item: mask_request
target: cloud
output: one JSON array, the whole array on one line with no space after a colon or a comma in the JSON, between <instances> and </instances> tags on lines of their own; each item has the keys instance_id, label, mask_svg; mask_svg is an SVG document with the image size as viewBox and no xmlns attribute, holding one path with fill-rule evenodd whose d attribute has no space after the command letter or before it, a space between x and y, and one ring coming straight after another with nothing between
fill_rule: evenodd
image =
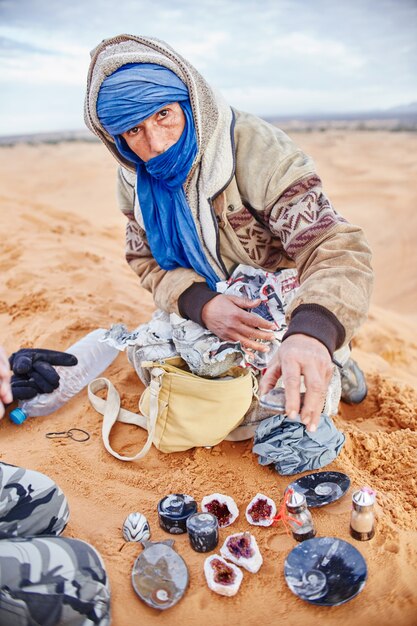
<instances>
[{"instance_id":1,"label":"cloud","mask_svg":"<svg viewBox=\"0 0 417 626\"><path fill-rule=\"evenodd\" d=\"M178 41L177 39L177 47L181 47L185 54L203 59L208 57L213 58L218 55L219 52L218 47L226 43L230 43L230 35L223 31L212 32L212 31L198 38L192 38L188 37L186 40Z\"/></svg>"},{"instance_id":2,"label":"cloud","mask_svg":"<svg viewBox=\"0 0 417 626\"><path fill-rule=\"evenodd\" d=\"M54 54L49 50L45 49L32 44L32 43L24 41L20 41L0 35L0 55L4 56L9 57L16 54L47 54L45 55Z\"/></svg>"},{"instance_id":3,"label":"cloud","mask_svg":"<svg viewBox=\"0 0 417 626\"><path fill-rule=\"evenodd\" d=\"M83 54L88 48L72 38L67 38L60 32L56 30L50 30L45 24L46 30L15 27L4 25L0 23L0 38L6 41L13 42L14 50L20 50L28 53L35 52L45 54L62 54L75 55Z\"/></svg>"},{"instance_id":4,"label":"cloud","mask_svg":"<svg viewBox=\"0 0 417 626\"><path fill-rule=\"evenodd\" d=\"M302 86L295 88L289 88L277 85L261 86L253 84L244 88L223 88L222 92L228 102L235 107L262 116L294 116L310 114L360 112L372 110L378 110L398 104L398 95L393 93L387 98L382 87L372 86L366 86L350 92L337 90L324 91L319 88L315 89ZM412 87L407 91L403 91L404 102L410 102L416 99L417 92Z\"/></svg>"},{"instance_id":5,"label":"cloud","mask_svg":"<svg viewBox=\"0 0 417 626\"><path fill-rule=\"evenodd\" d=\"M63 40L58 34L52 34L47 39L40 33L32 34L20 29L14 28L0 27L0 53L3 57L0 67L0 81L10 83L15 82L20 83L45 85L50 84L84 85L89 62L89 49L76 43Z\"/></svg>"},{"instance_id":6,"label":"cloud","mask_svg":"<svg viewBox=\"0 0 417 626\"><path fill-rule=\"evenodd\" d=\"M14 102L30 103L30 114L39 126L36 107L49 108L57 124L58 111L64 129L73 109L82 101L90 51L101 40L123 32L154 36L166 41L200 70L208 81L223 92L231 104L255 113L267 115L330 111L362 110L385 107L417 100L415 65L417 42L415 27L417 16L416 0L363 0L336 4L333 0L241 0L202 0L195 2L186 0L95 0L74 0L54 3L49 0L0 0L0 117L6 125L16 123ZM26 124L30 127L30 116L22 109ZM49 121L45 114L42 124Z\"/></svg>"},{"instance_id":7,"label":"cloud","mask_svg":"<svg viewBox=\"0 0 417 626\"><path fill-rule=\"evenodd\" d=\"M54 56L45 56L37 54L32 54L30 58L26 57L19 57L8 59L0 65L0 82L6 82L10 84L13 82L22 82L26 84L39 85L39 88L46 84L65 85L82 86L85 82L89 63L89 58L86 56L81 58L64 56L58 57Z\"/></svg>"},{"instance_id":8,"label":"cloud","mask_svg":"<svg viewBox=\"0 0 417 626\"><path fill-rule=\"evenodd\" d=\"M331 64L331 66L350 71L359 69L366 65L366 58L353 50L342 42L316 35L316 36L306 33L294 31L294 32L278 37L258 46L256 50L256 60L262 58L266 58L270 61L282 59L288 61L297 62L301 59L305 64L318 63L324 66Z\"/></svg>"},{"instance_id":9,"label":"cloud","mask_svg":"<svg viewBox=\"0 0 417 626\"><path fill-rule=\"evenodd\" d=\"M357 69L365 65L366 61L362 56L356 53L345 44L331 39L313 37L310 35L298 32L295 32L279 41L278 51L282 54L284 52L309 58L314 57L329 62L329 60L333 63L349 69Z\"/></svg>"},{"instance_id":10,"label":"cloud","mask_svg":"<svg viewBox=\"0 0 417 626\"><path fill-rule=\"evenodd\" d=\"M223 58L224 50L232 43L230 34L223 31L210 31L202 36L183 39L177 39L175 43L175 47L185 58L189 59L192 63L201 67L206 67L213 63L218 61Z\"/></svg>"}]
</instances>

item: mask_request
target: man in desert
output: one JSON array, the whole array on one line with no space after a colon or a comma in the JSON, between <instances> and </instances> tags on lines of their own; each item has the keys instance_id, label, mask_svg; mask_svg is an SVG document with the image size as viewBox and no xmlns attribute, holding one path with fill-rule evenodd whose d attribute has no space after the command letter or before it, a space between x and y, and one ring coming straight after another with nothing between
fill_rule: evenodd
<instances>
[{"instance_id":1,"label":"man in desert","mask_svg":"<svg viewBox=\"0 0 417 626\"><path fill-rule=\"evenodd\" d=\"M269 123L230 107L189 62L164 42L148 37L121 35L101 42L92 53L85 105L85 121L118 161L118 192L121 208L127 219L126 257L144 288L152 293L156 307L199 323L224 341L240 343L245 349L267 351L275 325L251 312L260 302L217 293L215 284L228 279L239 263L270 273L293 267L298 271L299 288L286 312L288 327L279 349L262 379L261 394L270 390L281 376L286 392L286 414L293 419L298 413L309 431L316 431L333 368L335 352L348 345L367 314L372 282L369 247L360 228L347 222L331 205L311 159L301 151L285 133ZM367 393L363 375L352 359L347 360L342 371L342 400L359 403ZM301 376L306 389L303 407L299 407Z\"/></svg>"}]
</instances>

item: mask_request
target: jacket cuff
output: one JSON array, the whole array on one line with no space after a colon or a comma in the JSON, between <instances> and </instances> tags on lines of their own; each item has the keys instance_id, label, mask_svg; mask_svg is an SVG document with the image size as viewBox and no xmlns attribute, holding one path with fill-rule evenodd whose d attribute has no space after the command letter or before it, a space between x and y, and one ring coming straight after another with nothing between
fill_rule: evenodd
<instances>
[{"instance_id":1,"label":"jacket cuff","mask_svg":"<svg viewBox=\"0 0 417 626\"><path fill-rule=\"evenodd\" d=\"M328 350L331 356L333 356L334 351L342 345L345 339L345 329L333 313L321 305L313 304L302 304L293 311L290 323L288 329L283 337L283 341L290 336L296 334L302 334L310 336L321 342Z\"/></svg>"},{"instance_id":2,"label":"jacket cuff","mask_svg":"<svg viewBox=\"0 0 417 626\"><path fill-rule=\"evenodd\" d=\"M204 323L201 316L204 305L220 293L211 290L208 286L206 282L194 282L191 286L186 289L180 296L178 300L178 308L181 316L187 319L189 319L205 327Z\"/></svg>"}]
</instances>

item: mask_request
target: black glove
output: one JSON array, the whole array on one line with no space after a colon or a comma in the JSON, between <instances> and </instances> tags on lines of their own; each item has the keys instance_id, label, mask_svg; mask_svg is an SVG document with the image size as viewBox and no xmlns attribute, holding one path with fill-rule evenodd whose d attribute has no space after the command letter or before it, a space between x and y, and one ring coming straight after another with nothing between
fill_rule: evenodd
<instances>
[{"instance_id":1,"label":"black glove","mask_svg":"<svg viewBox=\"0 0 417 626\"><path fill-rule=\"evenodd\" d=\"M11 388L14 401L19 400L23 400L30 399L34 397L40 393L44 393L39 387L33 378L31 378L24 376L19 376L13 375L11 379ZM51 386L51 391L55 390ZM59 386L59 381L58 383L55 388Z\"/></svg>"},{"instance_id":2,"label":"black glove","mask_svg":"<svg viewBox=\"0 0 417 626\"><path fill-rule=\"evenodd\" d=\"M9 357L10 366L14 374L11 380L11 387L14 400L28 399L33 397L39 393L50 393L59 386L59 375L56 371L53 366L73 366L77 364L77 358L73 355L64 352L42 349L22 349L14 353Z\"/></svg>"}]
</instances>

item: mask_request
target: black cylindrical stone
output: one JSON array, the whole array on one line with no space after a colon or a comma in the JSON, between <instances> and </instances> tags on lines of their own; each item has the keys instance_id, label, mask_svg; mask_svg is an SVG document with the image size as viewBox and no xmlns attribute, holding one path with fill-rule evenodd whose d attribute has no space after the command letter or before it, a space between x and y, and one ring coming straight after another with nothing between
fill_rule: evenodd
<instances>
[{"instance_id":1,"label":"black cylindrical stone","mask_svg":"<svg viewBox=\"0 0 417 626\"><path fill-rule=\"evenodd\" d=\"M191 546L196 552L208 552L212 550L217 546L219 537L219 529L217 517L210 513L202 512L204 513L195 513L188 518L186 524Z\"/></svg>"},{"instance_id":2,"label":"black cylindrical stone","mask_svg":"<svg viewBox=\"0 0 417 626\"><path fill-rule=\"evenodd\" d=\"M197 511L197 504L193 498L186 494L169 494L160 500L157 507L159 519L159 523L162 529L172 534L181 534L187 532L186 523L188 517Z\"/></svg>"}]
</instances>

